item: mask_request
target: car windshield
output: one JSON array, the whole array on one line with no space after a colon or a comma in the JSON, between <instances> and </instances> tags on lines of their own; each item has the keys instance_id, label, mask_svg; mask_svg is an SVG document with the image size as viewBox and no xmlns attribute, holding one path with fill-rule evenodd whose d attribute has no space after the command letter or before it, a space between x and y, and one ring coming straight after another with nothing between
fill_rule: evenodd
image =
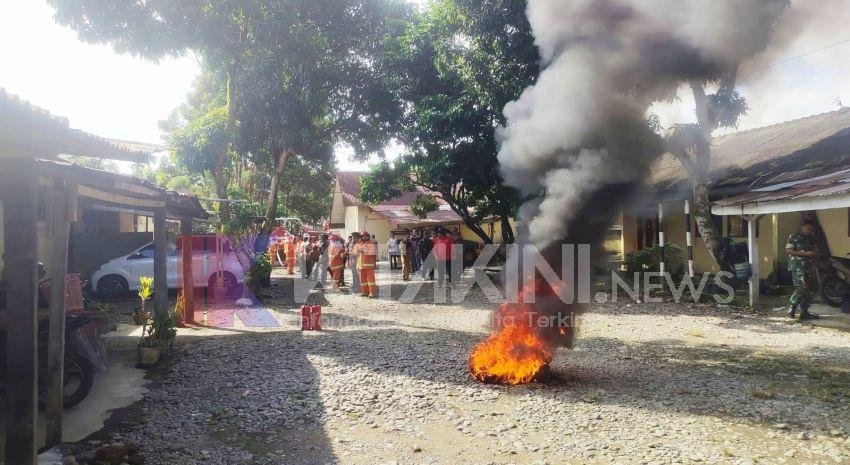
<instances>
[{"instance_id":1,"label":"car windshield","mask_svg":"<svg viewBox=\"0 0 850 465\"><path fill-rule=\"evenodd\" d=\"M154 259L154 243L150 243L135 252L128 257L128 259ZM166 252L167 256L173 256L177 254L175 246L172 244L168 244Z\"/></svg>"}]
</instances>

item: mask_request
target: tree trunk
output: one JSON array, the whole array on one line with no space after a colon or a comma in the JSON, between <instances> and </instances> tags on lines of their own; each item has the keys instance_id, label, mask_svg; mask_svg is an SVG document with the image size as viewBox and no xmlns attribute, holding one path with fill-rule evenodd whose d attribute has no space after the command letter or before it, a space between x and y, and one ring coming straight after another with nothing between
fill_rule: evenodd
<instances>
[{"instance_id":1,"label":"tree trunk","mask_svg":"<svg viewBox=\"0 0 850 465\"><path fill-rule=\"evenodd\" d=\"M835 274L835 270L829 260L821 257L822 256L832 256L828 241L817 216L817 212L813 210L800 212L802 220L813 224L813 231L814 241L817 253L821 256L817 257L813 260L819 274L819 280L826 276L830 276Z\"/></svg>"},{"instance_id":2,"label":"tree trunk","mask_svg":"<svg viewBox=\"0 0 850 465\"><path fill-rule=\"evenodd\" d=\"M222 199L227 199L228 197L227 181L224 177L223 169L217 169L213 174L213 178L217 198ZM230 220L230 203L225 201L219 201L219 217L222 223Z\"/></svg>"},{"instance_id":3,"label":"tree trunk","mask_svg":"<svg viewBox=\"0 0 850 465\"><path fill-rule=\"evenodd\" d=\"M492 240L488 234L477 224L471 219L466 219L465 217L464 222L467 227L483 240L485 244L492 244Z\"/></svg>"},{"instance_id":4,"label":"tree trunk","mask_svg":"<svg viewBox=\"0 0 850 465\"><path fill-rule=\"evenodd\" d=\"M277 210L280 182L288 156L289 150L280 150L276 160L275 168L271 182L266 211L264 224L261 233L268 235L272 231Z\"/></svg>"},{"instance_id":5,"label":"tree trunk","mask_svg":"<svg viewBox=\"0 0 850 465\"><path fill-rule=\"evenodd\" d=\"M513 229L510 223L510 217L506 215L500 215L501 228L501 232L502 236L503 244L510 244L514 243L515 239Z\"/></svg>"},{"instance_id":6,"label":"tree trunk","mask_svg":"<svg viewBox=\"0 0 850 465\"><path fill-rule=\"evenodd\" d=\"M729 262L723 242L721 239L721 234L717 229L711 217L711 206L708 192L708 188L705 182L700 182L694 184L694 190L693 215L697 228L710 255L721 270L731 272L733 268Z\"/></svg>"},{"instance_id":7,"label":"tree trunk","mask_svg":"<svg viewBox=\"0 0 850 465\"><path fill-rule=\"evenodd\" d=\"M710 168L712 132L713 126L708 114L707 99L703 85L699 82L690 82L695 104L695 108L700 134L694 148L695 155L689 176L693 185L694 198L693 213L697 228L710 255L722 271L733 272L733 266L728 260L727 251L722 240L722 236L712 220L711 207L707 179Z\"/></svg>"},{"instance_id":8,"label":"tree trunk","mask_svg":"<svg viewBox=\"0 0 850 465\"><path fill-rule=\"evenodd\" d=\"M284 170L285 165L289 152L286 150L278 150L273 147L272 152L277 154L274 170L267 201L267 208L263 225L254 244L254 251L257 253L266 251L269 245L270 237L274 224L277 209L281 176Z\"/></svg>"},{"instance_id":9,"label":"tree trunk","mask_svg":"<svg viewBox=\"0 0 850 465\"><path fill-rule=\"evenodd\" d=\"M233 139L235 139L236 118L235 95L236 91L235 74L235 63L231 63L227 68L227 86L226 101L228 121L227 130L230 136L222 148L215 166L213 174L216 191L216 195L221 199L228 199L228 181L226 171L227 158L230 151ZM230 204L227 202L219 202L219 215L222 222L226 222L230 220Z\"/></svg>"}]
</instances>

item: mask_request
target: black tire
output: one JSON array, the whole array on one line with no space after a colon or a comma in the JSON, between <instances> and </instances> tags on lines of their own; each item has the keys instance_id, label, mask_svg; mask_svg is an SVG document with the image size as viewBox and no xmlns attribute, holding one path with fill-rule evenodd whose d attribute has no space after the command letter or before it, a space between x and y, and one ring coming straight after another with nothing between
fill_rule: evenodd
<instances>
[{"instance_id":1,"label":"black tire","mask_svg":"<svg viewBox=\"0 0 850 465\"><path fill-rule=\"evenodd\" d=\"M123 276L113 274L102 277L98 282L97 289L100 296L106 299L114 299L125 296L129 294L129 286L127 281Z\"/></svg>"},{"instance_id":2,"label":"black tire","mask_svg":"<svg viewBox=\"0 0 850 465\"><path fill-rule=\"evenodd\" d=\"M80 354L74 351L70 351L65 353L64 364L64 377L63 408L69 408L75 406L85 399L92 389L94 372L91 363L84 357Z\"/></svg>"},{"instance_id":3,"label":"black tire","mask_svg":"<svg viewBox=\"0 0 850 465\"><path fill-rule=\"evenodd\" d=\"M846 283L838 277L831 276L823 279L819 285L819 294L823 302L833 307L840 307L844 296L848 291L848 287Z\"/></svg>"},{"instance_id":4,"label":"black tire","mask_svg":"<svg viewBox=\"0 0 850 465\"><path fill-rule=\"evenodd\" d=\"M237 295L237 291L242 291L236 277L233 273L226 271L222 271L222 278L226 292L226 297L231 297ZM217 277L217 273L213 273L209 278L208 283L208 289L209 295L213 295L213 290L215 286Z\"/></svg>"}]
</instances>

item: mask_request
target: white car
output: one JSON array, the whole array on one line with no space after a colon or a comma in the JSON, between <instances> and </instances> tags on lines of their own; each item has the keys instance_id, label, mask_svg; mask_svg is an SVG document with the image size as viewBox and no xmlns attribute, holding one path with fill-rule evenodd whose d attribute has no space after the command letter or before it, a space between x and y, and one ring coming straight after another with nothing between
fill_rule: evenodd
<instances>
[{"instance_id":1,"label":"white car","mask_svg":"<svg viewBox=\"0 0 850 465\"><path fill-rule=\"evenodd\" d=\"M114 298L127 295L131 291L138 291L140 276L154 277L154 243L149 243L127 254L113 259L96 268L91 277L92 290L105 298ZM193 249L193 274L195 287L214 287L218 267L214 245L211 250L204 248ZM224 241L222 257L222 282L228 293L244 283L244 271L230 245ZM182 268L182 253L169 243L166 256L167 284L168 289L175 289L180 287Z\"/></svg>"}]
</instances>

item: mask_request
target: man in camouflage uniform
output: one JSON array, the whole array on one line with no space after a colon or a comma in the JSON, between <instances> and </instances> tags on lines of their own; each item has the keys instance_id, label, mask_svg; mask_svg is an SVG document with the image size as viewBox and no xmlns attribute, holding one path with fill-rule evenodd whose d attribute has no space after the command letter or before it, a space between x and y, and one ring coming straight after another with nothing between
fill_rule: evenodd
<instances>
[{"instance_id":1,"label":"man in camouflage uniform","mask_svg":"<svg viewBox=\"0 0 850 465\"><path fill-rule=\"evenodd\" d=\"M789 301L790 307L788 313L789 317L794 318L799 307L801 320L818 318L818 316L808 311L813 295L813 287L815 283L815 274L812 259L816 255L813 232L813 223L805 222L801 227L799 232L791 234L786 245L786 252L789 257L788 264L795 289Z\"/></svg>"}]
</instances>

